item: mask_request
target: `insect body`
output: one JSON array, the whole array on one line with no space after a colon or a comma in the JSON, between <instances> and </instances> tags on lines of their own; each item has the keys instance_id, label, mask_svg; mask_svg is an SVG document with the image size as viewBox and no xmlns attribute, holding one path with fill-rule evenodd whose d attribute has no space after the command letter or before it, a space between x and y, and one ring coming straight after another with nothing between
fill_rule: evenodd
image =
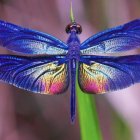
<instances>
[{"instance_id":1,"label":"insect body","mask_svg":"<svg viewBox=\"0 0 140 140\"><path fill-rule=\"evenodd\" d=\"M74 121L75 115L75 93L76 91L75 92L76 81L75 83L76 79L76 70L77 62L79 62L80 56L80 42L77 36L78 33L79 35L82 31L81 26L78 24L74 22L73 23L68 25L66 28L66 32L70 34L70 36L67 42L69 50L68 48L68 51L67 58L69 61L69 72L71 79L71 120Z\"/></svg>"},{"instance_id":2,"label":"insect body","mask_svg":"<svg viewBox=\"0 0 140 140\"><path fill-rule=\"evenodd\" d=\"M24 55L28 54L28 56L11 55L0 55L0 79L5 82L15 86L19 88L27 90L36 93L54 95L63 93L67 90L69 85L71 86L71 120L74 121L75 115L75 92L76 70L77 68L79 86L84 92L94 94L100 94L125 88L133 84L140 82L140 55L116 56L105 56L101 54L111 54L130 50L140 48L140 20L138 19L126 24L109 29L92 36L81 44L77 36L82 32L82 27L73 20L66 28L66 32L70 35L67 44L54 37L50 35L33 30L23 28L13 24L2 21L0 21L0 45L12 51L24 54Z\"/></svg>"}]
</instances>

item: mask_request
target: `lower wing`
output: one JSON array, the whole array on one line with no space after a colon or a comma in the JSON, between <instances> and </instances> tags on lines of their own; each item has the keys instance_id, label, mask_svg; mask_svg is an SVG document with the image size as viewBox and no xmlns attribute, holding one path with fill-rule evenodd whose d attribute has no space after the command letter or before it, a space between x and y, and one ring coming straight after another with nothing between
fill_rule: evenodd
<instances>
[{"instance_id":1,"label":"lower wing","mask_svg":"<svg viewBox=\"0 0 140 140\"><path fill-rule=\"evenodd\" d=\"M68 87L69 82L68 77L68 68L66 60L66 58L61 56L47 57L26 57L22 56L6 55L0 55L0 80L15 86L19 88L27 90L35 93L50 94L50 95L55 94L59 94L64 92Z\"/></svg>"},{"instance_id":2,"label":"lower wing","mask_svg":"<svg viewBox=\"0 0 140 140\"><path fill-rule=\"evenodd\" d=\"M128 87L133 84L140 82L140 55L131 55L129 56L114 57L100 56L82 56L80 61L79 64L79 73L78 77L79 83L80 88L85 92L93 94L100 94L112 91L114 91Z\"/></svg>"}]
</instances>

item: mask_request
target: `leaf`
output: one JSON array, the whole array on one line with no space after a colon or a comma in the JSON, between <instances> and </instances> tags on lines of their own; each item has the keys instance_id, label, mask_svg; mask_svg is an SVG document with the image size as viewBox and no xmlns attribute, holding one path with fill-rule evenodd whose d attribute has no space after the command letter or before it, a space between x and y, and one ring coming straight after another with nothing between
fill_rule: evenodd
<instances>
[{"instance_id":1,"label":"leaf","mask_svg":"<svg viewBox=\"0 0 140 140\"><path fill-rule=\"evenodd\" d=\"M99 126L98 116L97 113L96 108L95 101L93 97L93 95L86 94L81 91L78 84L78 80L76 86L77 93L78 107L79 119L81 135L81 140L102 140L101 130Z\"/></svg>"}]
</instances>

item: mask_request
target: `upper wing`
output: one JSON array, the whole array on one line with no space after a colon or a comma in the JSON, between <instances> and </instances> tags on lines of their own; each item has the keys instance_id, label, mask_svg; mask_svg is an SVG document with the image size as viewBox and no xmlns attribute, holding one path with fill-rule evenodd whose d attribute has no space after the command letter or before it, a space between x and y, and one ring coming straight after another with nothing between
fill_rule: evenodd
<instances>
[{"instance_id":1,"label":"upper wing","mask_svg":"<svg viewBox=\"0 0 140 140\"><path fill-rule=\"evenodd\" d=\"M136 19L138 20L135 20L123 25L108 29L102 32L98 33L95 35L94 35L85 41L81 44L81 54L84 55L92 55L98 53L112 53L125 51L133 49L140 48L140 19Z\"/></svg>"},{"instance_id":2,"label":"upper wing","mask_svg":"<svg viewBox=\"0 0 140 140\"><path fill-rule=\"evenodd\" d=\"M11 84L19 88L23 89L37 93L50 94L50 95L55 94L59 94L64 92L68 87L69 82L68 75L68 68L67 63L65 57L36 57L32 58L26 57L22 57L10 55L0 55L0 80L2 80L7 83Z\"/></svg>"},{"instance_id":3,"label":"upper wing","mask_svg":"<svg viewBox=\"0 0 140 140\"><path fill-rule=\"evenodd\" d=\"M13 51L22 53L27 54L39 54L56 55L63 55L67 53L67 49L68 49L67 45L58 39L50 35L33 30L28 29L20 27L16 25L2 21L0 21L0 45L1 45L6 48Z\"/></svg>"},{"instance_id":4,"label":"upper wing","mask_svg":"<svg viewBox=\"0 0 140 140\"><path fill-rule=\"evenodd\" d=\"M83 56L79 65L79 74L78 78L79 80L79 84L81 88L84 92L96 94L105 93L110 91L114 91L116 90L125 88L135 83L136 83L140 82L140 55L131 55L129 56L114 57L92 56L93 57L87 56Z\"/></svg>"}]
</instances>

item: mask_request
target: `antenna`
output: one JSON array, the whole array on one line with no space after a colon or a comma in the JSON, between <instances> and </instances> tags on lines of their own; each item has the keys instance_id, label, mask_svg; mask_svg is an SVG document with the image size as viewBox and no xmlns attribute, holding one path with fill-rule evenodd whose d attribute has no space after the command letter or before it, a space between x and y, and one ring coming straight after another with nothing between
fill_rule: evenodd
<instances>
[{"instance_id":1,"label":"antenna","mask_svg":"<svg viewBox=\"0 0 140 140\"><path fill-rule=\"evenodd\" d=\"M75 21L74 15L73 12L72 2L71 1L70 12L70 19L73 24Z\"/></svg>"}]
</instances>

